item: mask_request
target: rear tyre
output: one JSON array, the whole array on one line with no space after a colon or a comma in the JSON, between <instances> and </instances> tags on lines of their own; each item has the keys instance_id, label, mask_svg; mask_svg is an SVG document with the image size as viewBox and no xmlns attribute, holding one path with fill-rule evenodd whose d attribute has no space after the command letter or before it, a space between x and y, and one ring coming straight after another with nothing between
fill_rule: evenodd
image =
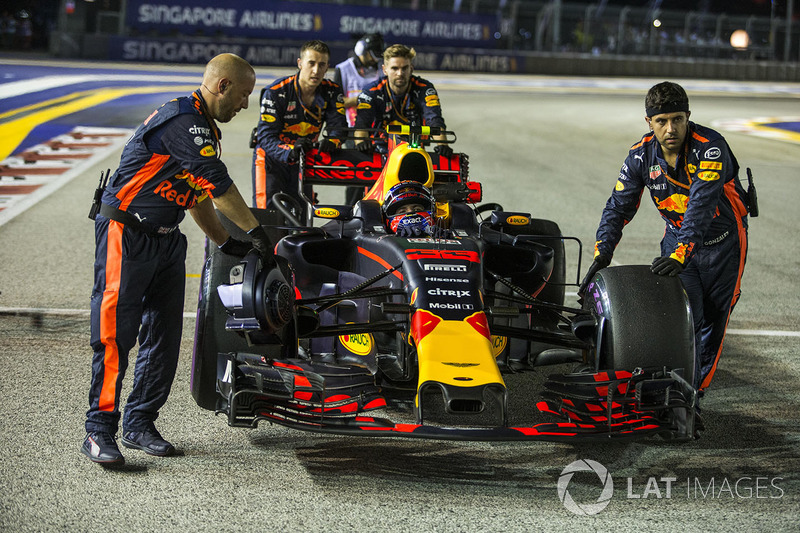
<instances>
[{"instance_id":1,"label":"rear tyre","mask_svg":"<svg viewBox=\"0 0 800 533\"><path fill-rule=\"evenodd\" d=\"M691 313L687 296L679 277L655 276L647 265L633 265L607 268L599 271L587 290L584 307L594 312L600 325L598 345L596 349L596 370L633 370L637 368L667 367L671 369L683 369L683 378L693 385L695 372L694 333Z\"/></svg>"}]
</instances>

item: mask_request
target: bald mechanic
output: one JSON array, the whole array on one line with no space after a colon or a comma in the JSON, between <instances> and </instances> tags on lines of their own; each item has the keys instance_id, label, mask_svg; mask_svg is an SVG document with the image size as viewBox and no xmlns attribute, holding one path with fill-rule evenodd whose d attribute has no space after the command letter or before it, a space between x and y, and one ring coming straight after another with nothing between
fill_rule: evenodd
<instances>
[{"instance_id":1,"label":"bald mechanic","mask_svg":"<svg viewBox=\"0 0 800 533\"><path fill-rule=\"evenodd\" d=\"M268 266L274 263L272 243L247 206L220 158L220 131L215 122L229 122L247 103L255 82L255 71L244 59L229 53L213 57L206 67L201 87L190 95L171 100L152 113L130 138L122 152L120 163L104 191L95 220L96 253L94 286L91 301L91 345L93 350L92 373L85 427L87 434L80 450L92 461L106 465L125 463L115 441L120 417L120 391L128 363L128 353L139 339L139 348L132 389L124 409L122 445L156 456L174 455L175 447L161 436L154 423L169 394L176 370L182 331L185 278L186 237L177 229L187 209L200 228L226 253L242 255L254 247ZM225 229L215 213L215 207L250 236L252 243L234 240Z\"/></svg>"}]
</instances>

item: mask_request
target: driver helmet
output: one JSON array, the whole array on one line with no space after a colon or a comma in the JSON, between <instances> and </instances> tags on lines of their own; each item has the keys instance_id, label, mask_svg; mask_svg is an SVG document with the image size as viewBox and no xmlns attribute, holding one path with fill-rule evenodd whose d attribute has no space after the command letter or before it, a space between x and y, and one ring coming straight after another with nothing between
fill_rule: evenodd
<instances>
[{"instance_id":1,"label":"driver helmet","mask_svg":"<svg viewBox=\"0 0 800 533\"><path fill-rule=\"evenodd\" d=\"M385 46L383 38L380 33L370 33L372 34L367 34L358 40L354 48L356 55L360 56L366 53L377 63L382 59Z\"/></svg>"},{"instance_id":2,"label":"driver helmet","mask_svg":"<svg viewBox=\"0 0 800 533\"><path fill-rule=\"evenodd\" d=\"M415 181L403 181L390 188L386 196L382 206L384 214L392 230L395 231L402 218L412 216L421 216L431 225L433 220L432 215L434 203L430 190L420 183ZM409 212L406 207L415 205L420 207Z\"/></svg>"}]
</instances>

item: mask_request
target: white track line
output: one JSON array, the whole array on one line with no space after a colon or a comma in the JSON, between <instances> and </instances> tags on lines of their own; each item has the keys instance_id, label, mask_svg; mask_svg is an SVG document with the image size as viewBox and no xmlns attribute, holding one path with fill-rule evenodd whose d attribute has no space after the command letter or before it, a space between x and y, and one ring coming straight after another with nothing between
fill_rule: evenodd
<instances>
[{"instance_id":1,"label":"white track line","mask_svg":"<svg viewBox=\"0 0 800 533\"><path fill-rule=\"evenodd\" d=\"M37 308L11 307L0 307L0 315L4 314L19 315L41 315L64 316L90 316L90 309ZM728 328L727 333L732 335L753 336L786 337L800 337L800 331L763 330L749 329L738 329ZM196 312L183 312L183 318L196 318Z\"/></svg>"}]
</instances>

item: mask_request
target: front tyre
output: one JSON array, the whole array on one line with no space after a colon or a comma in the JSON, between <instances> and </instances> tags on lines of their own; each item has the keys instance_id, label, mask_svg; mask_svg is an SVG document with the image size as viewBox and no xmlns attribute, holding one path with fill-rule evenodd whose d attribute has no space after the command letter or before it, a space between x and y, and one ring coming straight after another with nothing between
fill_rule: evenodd
<instances>
[{"instance_id":1,"label":"front tyre","mask_svg":"<svg viewBox=\"0 0 800 533\"><path fill-rule=\"evenodd\" d=\"M595 351L596 370L632 370L636 368L667 367L673 370L683 368L683 379L694 384L695 370L694 331L689 302L680 278L654 275L648 265L632 265L607 268L599 271L587 289L584 306L598 317L598 339Z\"/></svg>"}]
</instances>

